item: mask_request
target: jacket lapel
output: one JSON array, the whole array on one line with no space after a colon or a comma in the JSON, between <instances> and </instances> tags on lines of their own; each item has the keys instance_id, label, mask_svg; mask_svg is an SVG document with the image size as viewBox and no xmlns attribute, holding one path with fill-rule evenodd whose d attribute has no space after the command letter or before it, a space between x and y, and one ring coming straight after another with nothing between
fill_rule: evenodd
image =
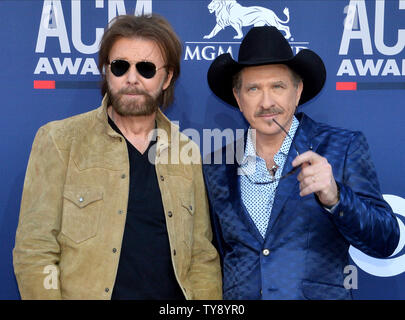
<instances>
[{"instance_id":1,"label":"jacket lapel","mask_svg":"<svg viewBox=\"0 0 405 320\"><path fill-rule=\"evenodd\" d=\"M275 225L276 222L284 207L287 200L292 196L299 197L299 184L297 179L300 169L297 169L295 173L279 181L271 214L266 234L266 238ZM303 113L296 114L296 116L300 123L300 124L294 137L294 142L300 154L313 149L312 138L315 134L315 127L314 122ZM297 155L295 148L291 145L287 159L283 169L282 175L284 175L293 169L292 162Z\"/></svg>"},{"instance_id":2,"label":"jacket lapel","mask_svg":"<svg viewBox=\"0 0 405 320\"><path fill-rule=\"evenodd\" d=\"M218 216L218 219L222 221L221 226L226 228L230 228L232 235L247 245L251 245L253 241L263 242L263 239L254 224L246 210L241 197L239 171L240 169L239 164L244 153L239 154L233 150L240 150L237 144L242 143L246 139L240 139L233 144L227 146L228 150L222 150L222 165L217 165L213 164L209 165L204 165L204 169L206 177L207 186L207 190L210 196L214 210ZM233 152L233 163L229 164L224 163L226 152ZM211 163L214 163L214 159L211 159ZM255 240L251 239L253 235ZM217 159L220 157L217 154ZM244 149L242 145L242 151ZM232 150L229 148L235 148Z\"/></svg>"},{"instance_id":3,"label":"jacket lapel","mask_svg":"<svg viewBox=\"0 0 405 320\"><path fill-rule=\"evenodd\" d=\"M237 182L233 184L233 195L232 200L235 205L234 209L238 214L239 218L241 219L248 230L249 230L250 234L254 236L258 242L263 243L264 240L251 217L244 204L242 200L240 182L240 175L241 171L240 165L243 159L246 145L248 130L246 130L244 134L244 138L236 141L235 146L237 152L235 152L235 160L234 162L237 167L236 176L233 176L233 179Z\"/></svg>"}]
</instances>

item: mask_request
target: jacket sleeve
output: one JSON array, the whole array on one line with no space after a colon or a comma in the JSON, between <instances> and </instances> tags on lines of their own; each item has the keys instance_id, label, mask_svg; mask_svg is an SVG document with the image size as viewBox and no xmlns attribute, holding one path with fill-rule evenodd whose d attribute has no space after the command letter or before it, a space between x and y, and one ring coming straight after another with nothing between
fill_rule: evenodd
<instances>
[{"instance_id":1,"label":"jacket sleeve","mask_svg":"<svg viewBox=\"0 0 405 320\"><path fill-rule=\"evenodd\" d=\"M61 299L61 293L59 279L59 268L60 248L57 238L60 229L61 219L63 186L65 181L66 165L61 151L57 148L54 139L45 127L39 128L33 144L26 173L21 204L19 221L16 234L15 247L13 251L13 261L15 274L22 299Z\"/></svg>"},{"instance_id":2,"label":"jacket sleeve","mask_svg":"<svg viewBox=\"0 0 405 320\"><path fill-rule=\"evenodd\" d=\"M208 203L202 172L201 165L193 165L195 201L194 235L190 270L189 272L193 290L193 299L200 300L209 300L211 299L218 300L222 299L222 277L219 256L212 242L213 235L211 227Z\"/></svg>"},{"instance_id":3,"label":"jacket sleeve","mask_svg":"<svg viewBox=\"0 0 405 320\"><path fill-rule=\"evenodd\" d=\"M348 148L344 165L343 181L337 181L340 192L340 200L339 204L333 212L332 218L335 224L349 243L363 252L369 255L380 258L387 257L393 253L399 241L399 228L397 220L390 206L382 198L375 168L371 159L369 149L364 135L360 133L356 133L352 138L351 142Z\"/></svg>"}]
</instances>

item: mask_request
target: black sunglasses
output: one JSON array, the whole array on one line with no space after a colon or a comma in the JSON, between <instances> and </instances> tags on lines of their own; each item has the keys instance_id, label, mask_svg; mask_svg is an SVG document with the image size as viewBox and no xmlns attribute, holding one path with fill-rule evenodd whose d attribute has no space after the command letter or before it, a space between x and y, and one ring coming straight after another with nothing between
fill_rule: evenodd
<instances>
[{"instance_id":1,"label":"black sunglasses","mask_svg":"<svg viewBox=\"0 0 405 320\"><path fill-rule=\"evenodd\" d=\"M297 147L292 138L283 126L280 124L273 118L272 120L277 124L286 135L291 141L294 148L297 154L297 156L300 155L300 154ZM271 182L275 182L283 179L293 174L297 171L300 166L296 166L298 167L295 167L287 173L286 173L278 178L273 177L273 178Z\"/></svg>"},{"instance_id":2,"label":"black sunglasses","mask_svg":"<svg viewBox=\"0 0 405 320\"><path fill-rule=\"evenodd\" d=\"M159 67L158 69L154 63L147 61L140 61L142 62L137 62L135 65L137 72L143 77L147 79L149 79L153 78L158 70L164 68L165 66ZM111 71L116 77L120 77L124 75L128 70L129 69L131 64L128 61L124 60L118 59L110 62L110 65Z\"/></svg>"}]
</instances>

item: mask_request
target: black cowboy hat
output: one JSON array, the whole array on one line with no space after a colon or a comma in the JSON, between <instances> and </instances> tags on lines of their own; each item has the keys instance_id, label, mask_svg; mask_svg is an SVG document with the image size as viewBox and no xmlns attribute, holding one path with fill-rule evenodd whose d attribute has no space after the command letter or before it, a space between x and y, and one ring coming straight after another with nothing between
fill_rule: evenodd
<instances>
[{"instance_id":1,"label":"black cowboy hat","mask_svg":"<svg viewBox=\"0 0 405 320\"><path fill-rule=\"evenodd\" d=\"M294 56L291 47L280 31L276 27L268 26L254 27L247 33L240 46L238 58L238 62L234 61L229 53L222 54L213 61L208 71L207 77L209 86L215 95L232 106L238 107L237 103L234 97L232 87L232 79L235 74L245 67L272 64L284 64L288 66L298 74L303 79L303 91L298 105L300 105L308 101L317 95L324 85L326 78L326 70L322 60L316 53L308 49L304 49Z\"/></svg>"}]
</instances>

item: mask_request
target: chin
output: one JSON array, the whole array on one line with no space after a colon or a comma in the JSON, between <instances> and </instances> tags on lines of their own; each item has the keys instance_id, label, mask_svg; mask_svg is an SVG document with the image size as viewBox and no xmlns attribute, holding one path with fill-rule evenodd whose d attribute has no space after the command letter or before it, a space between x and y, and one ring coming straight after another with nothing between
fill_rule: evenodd
<instances>
[{"instance_id":1,"label":"chin","mask_svg":"<svg viewBox=\"0 0 405 320\"><path fill-rule=\"evenodd\" d=\"M261 123L251 123L251 128L255 129L257 133L257 134L266 135L273 135L278 133L279 131L277 126L276 128L276 124L271 120L270 121L266 120L267 121L261 121Z\"/></svg>"}]
</instances>

